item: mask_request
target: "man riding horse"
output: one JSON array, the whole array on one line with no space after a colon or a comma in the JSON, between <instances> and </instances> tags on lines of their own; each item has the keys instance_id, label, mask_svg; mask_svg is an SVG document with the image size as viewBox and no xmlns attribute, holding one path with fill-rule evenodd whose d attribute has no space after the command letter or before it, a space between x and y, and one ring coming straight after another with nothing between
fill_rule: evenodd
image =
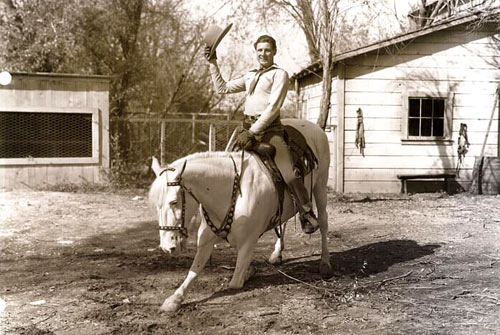
<instances>
[{"instance_id":1,"label":"man riding horse","mask_svg":"<svg viewBox=\"0 0 500 335\"><path fill-rule=\"evenodd\" d=\"M275 39L267 35L261 35L254 44L255 53L259 68L250 71L242 77L228 81L222 78L217 62L215 46L206 46L205 51L205 56L209 63L212 80L216 89L219 94L226 94L242 92L246 92L244 127L237 138L236 143L243 150L250 150L257 142L270 144L276 149L275 162L286 184L293 195L298 207L302 229L305 233L310 234L316 231L318 227L317 219L312 208L312 203L299 171L294 166L290 149L284 138L285 131L280 119L280 109L286 97L289 84L289 77L286 71L277 66L274 62L274 56L278 53Z\"/></svg>"}]
</instances>

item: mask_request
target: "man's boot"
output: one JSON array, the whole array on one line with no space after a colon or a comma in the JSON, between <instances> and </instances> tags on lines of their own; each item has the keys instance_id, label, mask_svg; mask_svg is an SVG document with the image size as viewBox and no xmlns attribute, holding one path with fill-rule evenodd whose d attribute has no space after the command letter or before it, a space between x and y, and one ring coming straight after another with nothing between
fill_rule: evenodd
<instances>
[{"instance_id":1,"label":"man's boot","mask_svg":"<svg viewBox=\"0 0 500 335\"><path fill-rule=\"evenodd\" d=\"M304 233L308 234L312 234L317 230L319 226L316 215L314 213L311 200L309 197L308 192L305 186L300 178L296 178L288 185L296 201L299 208L300 220L302 229Z\"/></svg>"}]
</instances>

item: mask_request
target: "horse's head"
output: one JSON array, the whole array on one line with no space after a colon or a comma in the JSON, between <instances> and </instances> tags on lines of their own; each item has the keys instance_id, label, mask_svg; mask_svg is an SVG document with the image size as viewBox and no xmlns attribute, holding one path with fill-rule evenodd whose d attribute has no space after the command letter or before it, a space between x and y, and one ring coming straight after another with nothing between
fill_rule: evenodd
<instances>
[{"instance_id":1,"label":"horse's head","mask_svg":"<svg viewBox=\"0 0 500 335\"><path fill-rule=\"evenodd\" d=\"M196 216L198 208L198 204L194 197L184 184L182 178L186 164L186 160L182 166L173 165L162 169L157 159L153 156L152 168L157 177L150 188L149 195L149 199L150 203L157 211L160 234L160 248L165 252L171 255L176 254L183 250L189 231L193 231L199 218Z\"/></svg>"}]
</instances>

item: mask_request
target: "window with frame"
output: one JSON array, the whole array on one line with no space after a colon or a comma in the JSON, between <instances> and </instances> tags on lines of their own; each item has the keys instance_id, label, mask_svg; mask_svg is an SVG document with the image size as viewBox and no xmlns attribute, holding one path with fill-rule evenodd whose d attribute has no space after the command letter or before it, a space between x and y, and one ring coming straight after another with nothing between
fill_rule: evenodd
<instances>
[{"instance_id":1,"label":"window with frame","mask_svg":"<svg viewBox=\"0 0 500 335\"><path fill-rule=\"evenodd\" d=\"M60 157L92 157L92 114L76 113L7 112L0 112L0 158L18 158L31 157L35 158Z\"/></svg>"},{"instance_id":2,"label":"window with frame","mask_svg":"<svg viewBox=\"0 0 500 335\"><path fill-rule=\"evenodd\" d=\"M408 136L425 139L432 138L441 138L444 136L445 102L445 98L409 98L408 107L409 105L408 116Z\"/></svg>"},{"instance_id":3,"label":"window with frame","mask_svg":"<svg viewBox=\"0 0 500 335\"><path fill-rule=\"evenodd\" d=\"M450 98L441 96L436 94L414 92L410 92L403 95L402 132L402 140L413 141L434 141L451 140L451 107Z\"/></svg>"},{"instance_id":4,"label":"window with frame","mask_svg":"<svg viewBox=\"0 0 500 335\"><path fill-rule=\"evenodd\" d=\"M75 108L24 106L0 107L0 165L25 165L48 164L94 164L99 162L100 146L100 121L99 110L95 108Z\"/></svg>"}]
</instances>

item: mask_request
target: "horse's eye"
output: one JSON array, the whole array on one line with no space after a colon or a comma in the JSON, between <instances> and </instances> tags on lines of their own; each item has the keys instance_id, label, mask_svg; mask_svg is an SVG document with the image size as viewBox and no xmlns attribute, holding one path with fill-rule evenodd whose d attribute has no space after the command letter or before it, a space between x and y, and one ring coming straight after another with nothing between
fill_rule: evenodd
<instances>
[{"instance_id":1,"label":"horse's eye","mask_svg":"<svg viewBox=\"0 0 500 335\"><path fill-rule=\"evenodd\" d=\"M177 205L178 201L176 200L172 200L174 201L170 201L170 205L173 206Z\"/></svg>"}]
</instances>

